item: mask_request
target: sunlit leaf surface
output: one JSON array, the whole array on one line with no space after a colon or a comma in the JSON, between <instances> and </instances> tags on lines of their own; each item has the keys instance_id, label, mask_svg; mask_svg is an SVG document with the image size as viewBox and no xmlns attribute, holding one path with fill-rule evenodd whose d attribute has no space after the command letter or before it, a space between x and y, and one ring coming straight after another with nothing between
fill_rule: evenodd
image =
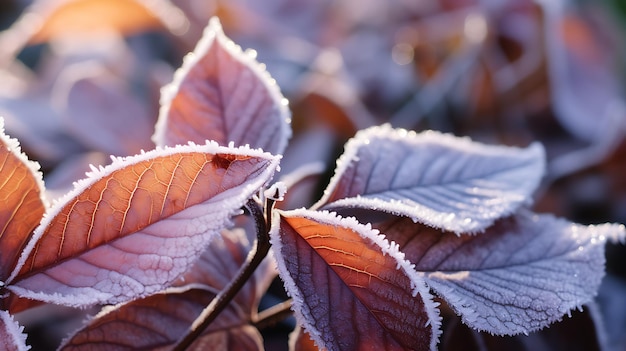
<instances>
[{"instance_id":1,"label":"sunlit leaf surface","mask_svg":"<svg viewBox=\"0 0 626 351\"><path fill-rule=\"evenodd\" d=\"M184 144L189 141L200 142L207 140L214 140L224 146L233 141L236 146L249 144L252 148L260 148L269 153L282 154L291 133L289 125L290 115L287 104L276 83L262 65L257 62L252 51L245 52L224 35L218 19L214 18L205 30L204 35L193 53L187 56L181 68L177 71L173 82L162 90L161 109L154 140L157 145L167 145Z\"/></svg>"},{"instance_id":2,"label":"sunlit leaf surface","mask_svg":"<svg viewBox=\"0 0 626 351\"><path fill-rule=\"evenodd\" d=\"M45 211L45 206L42 198L44 190L41 173L39 173L39 165L27 159L21 151L18 142L4 134L3 121L0 117L0 281L5 281L13 269L22 250L31 236L32 232L39 223Z\"/></svg>"},{"instance_id":3,"label":"sunlit leaf surface","mask_svg":"<svg viewBox=\"0 0 626 351\"><path fill-rule=\"evenodd\" d=\"M246 148L235 149L222 147L210 143L200 146L191 144L174 148L157 149L147 153L123 159L115 159L112 165L93 172L88 179L78 183L73 191L55 205L38 228L10 279L10 289L22 296L73 306L81 306L99 303L117 303L149 294L162 289L190 267L215 235L229 223L230 216L237 212L250 196L270 179L279 159L268 154Z\"/></svg>"},{"instance_id":4,"label":"sunlit leaf surface","mask_svg":"<svg viewBox=\"0 0 626 351\"><path fill-rule=\"evenodd\" d=\"M32 21L36 19L41 21L41 25L30 39L30 43L39 43L53 39L60 36L93 34L99 31L111 30L126 34L131 34L156 28L164 27L176 33L183 31L187 25L185 15L168 0L49 0L35 2L35 5L27 10L28 17L24 17L23 21Z\"/></svg>"},{"instance_id":5,"label":"sunlit leaf surface","mask_svg":"<svg viewBox=\"0 0 626 351\"><path fill-rule=\"evenodd\" d=\"M436 306L422 280L416 275L400 253L375 231L349 218L341 218L332 213L297 210L278 213L271 234L280 275L288 292L294 300L294 309L301 325L305 327L318 346L336 350L353 350L369 348L379 350L435 349L439 332L439 318Z\"/></svg>"},{"instance_id":6,"label":"sunlit leaf surface","mask_svg":"<svg viewBox=\"0 0 626 351\"><path fill-rule=\"evenodd\" d=\"M518 215L499 221L480 235L466 235L458 236L450 232L445 232L402 218L377 226L389 239L395 241L418 272L422 272L427 284L451 305L462 316L463 322L473 328L500 335L511 335L530 332L543 328L591 300L595 296L604 273L604 246L607 239L624 235L624 226L617 225L582 226L547 215L537 215L522 210Z\"/></svg>"},{"instance_id":7,"label":"sunlit leaf surface","mask_svg":"<svg viewBox=\"0 0 626 351\"><path fill-rule=\"evenodd\" d=\"M495 220L514 211L522 204L528 203L543 174L544 166L544 152L540 144L534 144L525 149L481 144L433 131L418 133L382 126L364 130L346 144L345 151L337 163L335 174L321 200L314 206L340 211L352 208L366 208L406 216L429 225L459 233L480 231L490 225Z\"/></svg>"}]
</instances>

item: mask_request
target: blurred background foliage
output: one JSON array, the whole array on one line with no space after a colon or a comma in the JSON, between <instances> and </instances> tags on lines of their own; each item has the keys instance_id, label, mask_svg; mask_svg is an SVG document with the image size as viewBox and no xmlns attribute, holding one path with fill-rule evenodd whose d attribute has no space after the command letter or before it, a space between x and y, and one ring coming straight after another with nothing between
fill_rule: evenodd
<instances>
[{"instance_id":1,"label":"blurred background foliage","mask_svg":"<svg viewBox=\"0 0 626 351\"><path fill-rule=\"evenodd\" d=\"M126 155L154 147L150 138L159 110L159 88L168 83L186 53L192 50L211 16L220 16L226 34L242 47L254 49L291 103L294 136L283 163L284 174L307 162L325 165L326 174L299 191L293 206L312 205L333 169L344 142L359 129L382 123L415 130L436 129L488 143L524 146L533 141L542 141L548 154L547 174L534 206L537 211L554 213L580 223L626 222L626 107L624 91L625 73L626 2L622 0L587 1L561 0L387 0L267 0L2 0L0 6L0 116L4 116L6 133L19 139L26 154L41 163L51 200L65 191L88 170L88 164L107 164L109 154ZM616 350L626 350L626 254L622 246L608 248L608 274L598 299L606 331L605 344ZM46 334L33 332L30 342L38 349L36 339ZM38 315L26 325L42 325Z\"/></svg>"}]
</instances>

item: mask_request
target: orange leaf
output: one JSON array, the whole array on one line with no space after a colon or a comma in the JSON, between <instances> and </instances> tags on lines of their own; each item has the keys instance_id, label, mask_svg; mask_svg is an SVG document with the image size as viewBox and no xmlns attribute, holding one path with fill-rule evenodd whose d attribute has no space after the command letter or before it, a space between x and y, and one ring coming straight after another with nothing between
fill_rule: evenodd
<instances>
[{"instance_id":1,"label":"orange leaf","mask_svg":"<svg viewBox=\"0 0 626 351\"><path fill-rule=\"evenodd\" d=\"M332 213L303 210L281 212L275 220L271 234L280 275L287 291L293 297L295 314L319 348L350 350L363 349L390 350L421 349L435 349L439 332L439 318L436 306L422 279L416 274L400 252L375 231L351 218L341 218Z\"/></svg>"},{"instance_id":2,"label":"orange leaf","mask_svg":"<svg viewBox=\"0 0 626 351\"><path fill-rule=\"evenodd\" d=\"M253 194L271 178L279 158L256 150L227 148L212 143L201 146L190 145L154 150L144 154L122 159L115 159L112 165L96 170L53 208L38 228L10 278L10 289L21 296L73 306L84 306L99 303L117 303L149 294L161 290L189 268L215 235L229 223L230 219Z\"/></svg>"},{"instance_id":3,"label":"orange leaf","mask_svg":"<svg viewBox=\"0 0 626 351\"><path fill-rule=\"evenodd\" d=\"M3 120L0 118L0 281L5 281L15 266L19 256L35 228L39 223L45 211L45 207L42 196L44 191L41 173L38 172L39 165L26 159L25 155L21 153L19 145L16 140L8 138L4 133Z\"/></svg>"},{"instance_id":4,"label":"orange leaf","mask_svg":"<svg viewBox=\"0 0 626 351\"><path fill-rule=\"evenodd\" d=\"M92 34L101 31L114 31L125 34L131 34L146 30L163 27L176 33L184 31L188 23L182 11L167 0L150 1L134 0L50 0L48 1L39 1L27 11L30 17L22 17L26 20L32 19L34 14L43 20L41 27L33 33L30 39L31 44L41 43L60 36Z\"/></svg>"}]
</instances>

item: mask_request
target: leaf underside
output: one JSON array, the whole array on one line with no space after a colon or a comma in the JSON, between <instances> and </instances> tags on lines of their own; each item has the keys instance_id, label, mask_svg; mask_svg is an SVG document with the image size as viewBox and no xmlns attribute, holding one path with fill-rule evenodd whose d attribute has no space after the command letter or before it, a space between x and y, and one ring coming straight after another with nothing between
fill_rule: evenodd
<instances>
[{"instance_id":1,"label":"leaf underside","mask_svg":"<svg viewBox=\"0 0 626 351\"><path fill-rule=\"evenodd\" d=\"M190 141L202 143L206 140L213 140L224 146L233 141L235 146L249 145L274 154L282 154L291 133L289 125L290 113L276 83L250 53L244 52L225 35L217 18L213 18L193 54L187 56L181 68L177 71L173 82L162 90L161 109L154 140L157 145L169 145L184 144Z\"/></svg>"},{"instance_id":2,"label":"leaf underside","mask_svg":"<svg viewBox=\"0 0 626 351\"><path fill-rule=\"evenodd\" d=\"M351 350L367 348L380 350L421 349L435 348L439 327L436 309L426 289L422 289L419 293L414 292L415 286L424 285L414 277L410 278L400 267L399 257L385 251L375 241L375 234L364 226L330 214L302 210L298 211L281 212L279 228L271 231L280 274L288 292L294 299L294 308L301 322L319 347L341 350Z\"/></svg>"},{"instance_id":3,"label":"leaf underside","mask_svg":"<svg viewBox=\"0 0 626 351\"><path fill-rule=\"evenodd\" d=\"M395 241L417 271L423 273L427 284L451 305L462 316L463 322L473 328L500 335L513 335L541 329L589 301L595 296L604 273L604 245L607 238L624 231L623 226L612 225L592 226L581 226L547 215L536 215L526 211L521 211L515 216L501 220L481 234L474 236L443 232L405 218L399 218L377 226L389 240Z\"/></svg>"},{"instance_id":4,"label":"leaf underside","mask_svg":"<svg viewBox=\"0 0 626 351\"><path fill-rule=\"evenodd\" d=\"M33 242L22 257L20 270L13 273L10 289L22 296L73 306L83 306L98 303L118 303L161 290L189 268L215 235L229 223L229 219L257 189L270 179L279 159L268 154L248 149L230 149L211 144L202 146L190 145L153 151L140 156L119 160L112 165L93 174L91 179L79 183L74 191L56 205L35 233Z\"/></svg>"},{"instance_id":5,"label":"leaf underside","mask_svg":"<svg viewBox=\"0 0 626 351\"><path fill-rule=\"evenodd\" d=\"M466 139L431 131L418 134L384 125L362 131L346 144L345 151L338 162L335 174L322 198L314 207L347 213L355 208L375 210L409 217L431 226L461 233L481 231L503 216L513 213L519 206L529 202L543 174L544 168L544 156L542 146L534 144L525 149L479 144Z\"/></svg>"}]
</instances>

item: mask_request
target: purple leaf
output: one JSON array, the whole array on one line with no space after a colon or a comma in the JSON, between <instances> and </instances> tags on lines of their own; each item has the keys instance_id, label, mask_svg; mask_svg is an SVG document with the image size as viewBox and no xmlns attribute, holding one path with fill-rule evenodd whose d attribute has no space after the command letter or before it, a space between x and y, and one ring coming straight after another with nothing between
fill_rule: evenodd
<instances>
[{"instance_id":1,"label":"purple leaf","mask_svg":"<svg viewBox=\"0 0 626 351\"><path fill-rule=\"evenodd\" d=\"M30 349L26 344L26 336L23 332L23 327L20 326L7 311L0 310L0 349L4 351L24 351Z\"/></svg>"},{"instance_id":2,"label":"purple leaf","mask_svg":"<svg viewBox=\"0 0 626 351\"><path fill-rule=\"evenodd\" d=\"M435 350L438 339L440 322L437 306L421 278L416 274L395 245L391 246L379 233L351 218L342 218L332 213L303 210L278 211L270 233L280 274L288 293L293 299L293 306L300 325L304 326L318 347L336 350L375 349L397 350L411 348Z\"/></svg>"},{"instance_id":3,"label":"purple leaf","mask_svg":"<svg viewBox=\"0 0 626 351\"><path fill-rule=\"evenodd\" d=\"M433 131L417 134L385 125L361 131L346 144L345 151L337 163L335 174L321 200L313 207L343 211L355 208L371 209L409 217L432 226L460 233L475 232L485 229L497 219L514 212L520 205L530 202L532 192L536 189L544 170L544 152L540 144L533 144L525 149L510 147L485 145Z\"/></svg>"},{"instance_id":4,"label":"purple leaf","mask_svg":"<svg viewBox=\"0 0 626 351\"><path fill-rule=\"evenodd\" d=\"M233 141L236 146L249 145L254 148L261 148L267 152L278 154L282 153L291 134L290 124L290 113L287 107L287 100L282 96L276 83L270 76L263 65L256 62L254 51L242 52L241 48L224 35L218 19L213 18L193 53L186 57L182 66L176 73L173 82L162 90L160 116L153 139L157 145L185 144L189 141L201 143L207 140L213 140L224 146Z\"/></svg>"},{"instance_id":5,"label":"purple leaf","mask_svg":"<svg viewBox=\"0 0 626 351\"><path fill-rule=\"evenodd\" d=\"M377 226L389 239L397 243L418 272L422 273L428 285L447 301L470 327L500 335L512 335L541 329L589 301L595 296L604 273L604 245L607 239L624 235L624 226L607 224L596 226L582 226L547 215L538 215L521 210L517 215L498 221L479 236L466 235L458 236L450 232L445 232L402 218Z\"/></svg>"},{"instance_id":6,"label":"purple leaf","mask_svg":"<svg viewBox=\"0 0 626 351\"><path fill-rule=\"evenodd\" d=\"M163 289L188 270L209 243L230 221L230 217L239 212L241 207L256 191L270 180L278 163L279 157L242 147L237 149L221 147L214 143L203 145L190 145L155 150L128 158L116 159L107 167L94 170L90 177L76 184L75 189L54 205L35 232L8 281L10 290L23 297L72 306L86 306L94 304L113 304L148 295Z\"/></svg>"},{"instance_id":7,"label":"purple leaf","mask_svg":"<svg viewBox=\"0 0 626 351\"><path fill-rule=\"evenodd\" d=\"M577 137L588 142L601 142L608 137L614 138L623 136L626 126L626 105L623 98L623 90L619 81L619 76L615 73L619 66L614 60L616 50L600 34L590 21L581 14L573 11L562 1L539 1L546 15L545 33L548 63L553 99L557 116L565 128Z\"/></svg>"},{"instance_id":8,"label":"purple leaf","mask_svg":"<svg viewBox=\"0 0 626 351\"><path fill-rule=\"evenodd\" d=\"M123 156L138 153L142 150L150 150L155 147L150 139L154 125L154 117L148 109L132 91L130 85L102 64L91 62L72 64L65 68L59 77L54 91L55 95L52 99L56 102L56 106L62 113L63 121L73 136L90 149L97 150L110 154Z\"/></svg>"}]
</instances>

